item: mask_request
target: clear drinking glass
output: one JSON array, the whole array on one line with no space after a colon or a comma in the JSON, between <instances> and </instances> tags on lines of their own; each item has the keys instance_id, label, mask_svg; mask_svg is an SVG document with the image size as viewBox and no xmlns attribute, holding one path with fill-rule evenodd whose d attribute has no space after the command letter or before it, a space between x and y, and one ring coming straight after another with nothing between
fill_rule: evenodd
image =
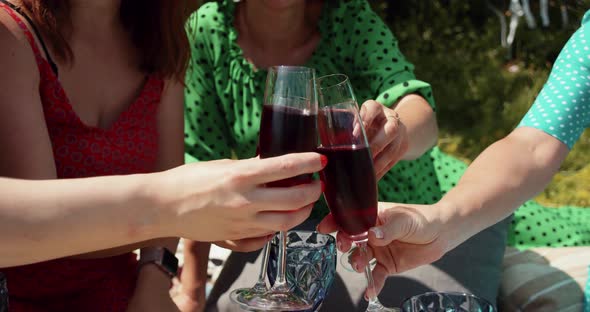
<instances>
[{"instance_id":1,"label":"clear drinking glass","mask_svg":"<svg viewBox=\"0 0 590 312\"><path fill-rule=\"evenodd\" d=\"M411 297L405 300L402 304L401 311L404 312L496 312L494 306L487 301L471 294L451 292L429 292L423 294Z\"/></svg>"},{"instance_id":2,"label":"clear drinking glass","mask_svg":"<svg viewBox=\"0 0 590 312\"><path fill-rule=\"evenodd\" d=\"M313 308L304 311L317 311L321 306L334 280L336 272L336 253L335 238L330 235L326 235L313 231L289 231L287 237L287 257L286 278L292 292L313 302ZM268 272L268 277L271 284L276 280L276 271L278 260L278 239L276 236L271 242Z\"/></svg>"},{"instance_id":3,"label":"clear drinking glass","mask_svg":"<svg viewBox=\"0 0 590 312\"><path fill-rule=\"evenodd\" d=\"M340 230L350 237L362 253L366 253L368 234L368 230L375 225L377 216L377 182L370 150L358 109L357 102L347 75L337 74L317 78L319 108L318 113L318 120L319 146L316 151L328 157L328 164L320 173L320 177L325 184L324 197L333 216ZM369 304L366 311L397 311L386 307L380 303L375 292L371 269L368 265L365 270L368 286Z\"/></svg>"},{"instance_id":4,"label":"clear drinking glass","mask_svg":"<svg viewBox=\"0 0 590 312\"><path fill-rule=\"evenodd\" d=\"M317 102L315 82L315 72L312 68L293 66L275 66L268 70L260 129L258 151L261 158L273 157L291 153L316 151L317 139L316 123L317 111ZM246 299L242 296L232 297L237 304L244 308L266 311L300 311L312 308L312 302L291 292L285 277L286 232L279 232L279 259L277 269L277 279L271 289L261 294L253 294ZM266 187L287 187L312 182L313 174L306 174L295 177L267 184Z\"/></svg>"}]
</instances>

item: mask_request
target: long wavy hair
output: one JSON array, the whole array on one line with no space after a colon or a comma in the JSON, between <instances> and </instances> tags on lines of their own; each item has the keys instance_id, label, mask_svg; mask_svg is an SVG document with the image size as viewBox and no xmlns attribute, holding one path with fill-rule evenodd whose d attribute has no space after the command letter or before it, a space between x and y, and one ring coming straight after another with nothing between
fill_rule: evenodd
<instances>
[{"instance_id":1,"label":"long wavy hair","mask_svg":"<svg viewBox=\"0 0 590 312\"><path fill-rule=\"evenodd\" d=\"M121 0L119 15L121 23L127 32L131 41L139 53L140 61L140 70L149 74L157 74L165 78L172 78L182 82L190 57L190 49L185 27L185 23L189 16L197 7L197 1L185 0ZM50 46L55 58L67 64L71 64L74 60L74 56L68 41L73 26L71 20L71 5L69 0L21 0L24 7L29 13L31 18Z\"/></svg>"}]
</instances>

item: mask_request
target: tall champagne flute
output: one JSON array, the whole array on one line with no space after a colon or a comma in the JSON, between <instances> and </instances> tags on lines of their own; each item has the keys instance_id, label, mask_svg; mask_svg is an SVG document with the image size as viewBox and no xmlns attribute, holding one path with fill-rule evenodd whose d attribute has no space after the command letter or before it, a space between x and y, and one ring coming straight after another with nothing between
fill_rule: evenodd
<instances>
[{"instance_id":1,"label":"tall champagne flute","mask_svg":"<svg viewBox=\"0 0 590 312\"><path fill-rule=\"evenodd\" d=\"M317 144L316 120L317 114L317 102L314 70L306 67L288 66L275 66L268 70L260 129L258 150L261 158L273 157L291 153L315 151ZM240 297L232 297L236 303L245 309L267 311L298 311L310 309L314 306L312 302L293 293L286 281L286 232L279 232L279 248L276 280L272 287L266 292L258 294L251 294L248 298ZM306 174L284 180L268 183L266 187L287 187L312 182L313 174Z\"/></svg>"},{"instance_id":2,"label":"tall champagne flute","mask_svg":"<svg viewBox=\"0 0 590 312\"><path fill-rule=\"evenodd\" d=\"M359 114L358 107L351 85L346 75L337 74L318 78L317 82L319 106L318 117L319 146L316 150L328 158L328 164L320 173L320 177L325 185L324 196L331 212L339 228L354 241L360 252L366 253L368 234L368 230L375 225L377 217L377 182L370 150ZM397 309L386 308L379 301L376 294L370 266L366 266L364 273L367 279L369 300L367 312L380 311L397 311Z\"/></svg>"}]
</instances>

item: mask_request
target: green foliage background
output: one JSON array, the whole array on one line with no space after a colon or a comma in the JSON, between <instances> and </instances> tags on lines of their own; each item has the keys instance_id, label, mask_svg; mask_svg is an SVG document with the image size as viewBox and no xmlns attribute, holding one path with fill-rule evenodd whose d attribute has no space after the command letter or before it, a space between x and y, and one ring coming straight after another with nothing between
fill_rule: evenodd
<instances>
[{"instance_id":1,"label":"green foliage background","mask_svg":"<svg viewBox=\"0 0 590 312\"><path fill-rule=\"evenodd\" d=\"M567 40L578 27L585 11L590 8L590 0L578 1L550 1L551 25L547 28L542 28L538 8L538 1L531 0L532 11L536 14L538 29L529 29L522 17L511 52L500 46L500 26L499 19L488 6L486 1L446 0L392 0L388 1L369 1L385 20L399 40L402 51L416 66L416 76L432 84L438 109L437 114L441 131L439 146L444 150L467 161L471 160L490 144L508 134L517 124L533 102L548 76L552 63ZM587 131L572 151L551 184L537 199L546 204L590 206L590 132ZM566 28L562 24L559 6L566 2L570 22ZM509 1L492 1L496 7L507 13Z\"/></svg>"}]
</instances>

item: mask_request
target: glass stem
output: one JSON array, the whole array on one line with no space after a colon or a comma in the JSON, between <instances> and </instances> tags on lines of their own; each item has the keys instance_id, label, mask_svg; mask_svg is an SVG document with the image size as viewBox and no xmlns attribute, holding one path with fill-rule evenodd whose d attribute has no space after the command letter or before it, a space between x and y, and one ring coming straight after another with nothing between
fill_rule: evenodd
<instances>
[{"instance_id":1,"label":"glass stem","mask_svg":"<svg viewBox=\"0 0 590 312\"><path fill-rule=\"evenodd\" d=\"M281 231L279 234L279 244L277 264L277 275L275 282L273 286L273 290L285 291L289 290L287 285L286 278L286 243L287 237L286 232Z\"/></svg>"},{"instance_id":2,"label":"glass stem","mask_svg":"<svg viewBox=\"0 0 590 312\"><path fill-rule=\"evenodd\" d=\"M379 301L375 289L374 282L372 274L370 265L367 265L364 270L364 272L367 282L367 295L369 300L368 307L366 311L379 311L385 308L383 306ZM368 241L364 240L355 242L361 253L363 257L367 254L367 242Z\"/></svg>"},{"instance_id":3,"label":"glass stem","mask_svg":"<svg viewBox=\"0 0 590 312\"><path fill-rule=\"evenodd\" d=\"M254 287L255 291L262 291L266 290L266 282L265 282L269 256L270 248L270 242L271 241L267 242L263 249L262 254L263 255L259 274L258 279Z\"/></svg>"}]
</instances>

